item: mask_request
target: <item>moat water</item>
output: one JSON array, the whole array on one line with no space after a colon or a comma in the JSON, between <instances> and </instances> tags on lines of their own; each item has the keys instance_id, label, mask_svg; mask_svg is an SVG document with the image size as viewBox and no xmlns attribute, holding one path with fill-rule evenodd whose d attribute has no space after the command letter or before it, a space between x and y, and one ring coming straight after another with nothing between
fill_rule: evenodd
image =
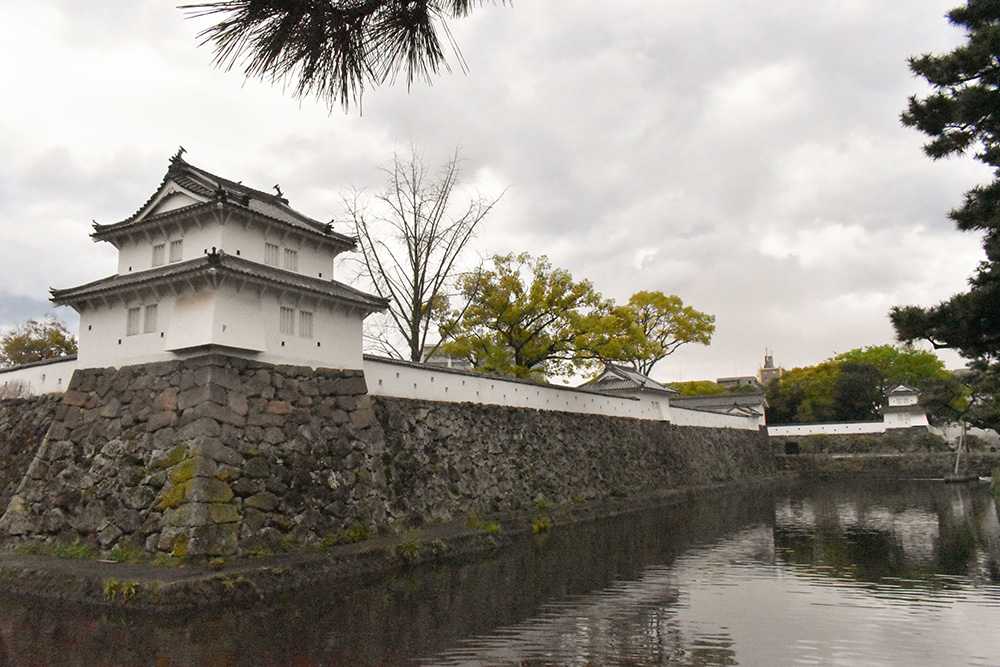
<instances>
[{"instance_id":1,"label":"moat water","mask_svg":"<svg viewBox=\"0 0 1000 667\"><path fill-rule=\"evenodd\" d=\"M482 560L416 568L404 575L346 589L320 584L289 599L258 609L226 609L164 617L130 610L111 612L0 597L0 665L761 665L904 665L909 666L1000 665L1000 530L996 503L985 488L928 481L862 482L794 486L727 493L528 537Z\"/></svg>"}]
</instances>

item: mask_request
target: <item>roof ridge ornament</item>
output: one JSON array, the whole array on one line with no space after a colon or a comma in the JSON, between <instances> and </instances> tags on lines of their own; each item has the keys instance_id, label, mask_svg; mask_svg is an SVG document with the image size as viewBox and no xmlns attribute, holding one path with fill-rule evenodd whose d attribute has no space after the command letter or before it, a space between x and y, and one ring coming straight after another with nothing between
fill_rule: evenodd
<instances>
[{"instance_id":1,"label":"roof ridge ornament","mask_svg":"<svg viewBox=\"0 0 1000 667\"><path fill-rule=\"evenodd\" d=\"M290 202L284 196L282 191L279 185L275 184L272 188L277 192L276 196L279 201L286 205Z\"/></svg>"},{"instance_id":2,"label":"roof ridge ornament","mask_svg":"<svg viewBox=\"0 0 1000 667\"><path fill-rule=\"evenodd\" d=\"M177 152L170 158L170 162L172 163L179 160L183 161L182 155L187 151L183 146L179 146Z\"/></svg>"}]
</instances>

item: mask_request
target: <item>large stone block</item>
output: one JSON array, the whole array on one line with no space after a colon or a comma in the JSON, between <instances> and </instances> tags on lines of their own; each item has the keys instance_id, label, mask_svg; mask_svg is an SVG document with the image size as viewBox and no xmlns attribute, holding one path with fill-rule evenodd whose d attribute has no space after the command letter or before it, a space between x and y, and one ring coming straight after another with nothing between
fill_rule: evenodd
<instances>
[{"instance_id":1,"label":"large stone block","mask_svg":"<svg viewBox=\"0 0 1000 667\"><path fill-rule=\"evenodd\" d=\"M229 409L226 405L222 405L211 402L204 402L194 407L191 414L195 419L204 418L210 418L215 420L220 423L230 424L239 427L246 425L246 418Z\"/></svg>"},{"instance_id":2,"label":"large stone block","mask_svg":"<svg viewBox=\"0 0 1000 667\"><path fill-rule=\"evenodd\" d=\"M278 497L271 493L264 492L252 495L244 500L244 505L265 512L269 512L275 509L278 504Z\"/></svg>"},{"instance_id":3,"label":"large stone block","mask_svg":"<svg viewBox=\"0 0 1000 667\"><path fill-rule=\"evenodd\" d=\"M205 457L218 463L233 466L241 466L244 460L242 455L232 448L225 445L217 439L202 437L195 440L192 444L192 449Z\"/></svg>"},{"instance_id":4,"label":"large stone block","mask_svg":"<svg viewBox=\"0 0 1000 667\"><path fill-rule=\"evenodd\" d=\"M31 535L36 533L38 528L37 520L28 504L22 496L14 495L9 502L6 511L0 519L0 532L15 536Z\"/></svg>"},{"instance_id":5,"label":"large stone block","mask_svg":"<svg viewBox=\"0 0 1000 667\"><path fill-rule=\"evenodd\" d=\"M187 504L174 508L165 511L162 518L163 525L173 527L193 527L238 522L241 518L238 510L233 504L219 503L187 503Z\"/></svg>"},{"instance_id":6,"label":"large stone block","mask_svg":"<svg viewBox=\"0 0 1000 667\"><path fill-rule=\"evenodd\" d=\"M187 482L189 490L187 498L192 502L215 503L228 503L234 496L231 486L227 483L217 479L194 478Z\"/></svg>"},{"instance_id":7,"label":"large stone block","mask_svg":"<svg viewBox=\"0 0 1000 667\"><path fill-rule=\"evenodd\" d=\"M163 428L175 425L178 420L178 415L174 412L161 411L152 413L145 423L145 431L150 432L158 431Z\"/></svg>"},{"instance_id":8,"label":"large stone block","mask_svg":"<svg viewBox=\"0 0 1000 667\"><path fill-rule=\"evenodd\" d=\"M214 418L203 417L187 423L179 429L177 433L179 440L190 440L200 436L218 437L221 433L222 429L220 425Z\"/></svg>"},{"instance_id":9,"label":"large stone block","mask_svg":"<svg viewBox=\"0 0 1000 667\"><path fill-rule=\"evenodd\" d=\"M188 408L198 406L206 402L210 402L225 406L228 402L228 392L224 387L214 384L206 384L187 389L179 394L177 408L182 411Z\"/></svg>"},{"instance_id":10,"label":"large stone block","mask_svg":"<svg viewBox=\"0 0 1000 667\"><path fill-rule=\"evenodd\" d=\"M239 388L241 384L240 375L228 362L223 365L211 366L205 366L195 370L195 380L198 385L206 386L213 384L229 390L234 390Z\"/></svg>"},{"instance_id":11,"label":"large stone block","mask_svg":"<svg viewBox=\"0 0 1000 667\"><path fill-rule=\"evenodd\" d=\"M168 472L168 479L175 484L185 482L193 478L200 477L214 477L218 470L218 464L211 459L200 455L195 455L170 468Z\"/></svg>"},{"instance_id":12,"label":"large stone block","mask_svg":"<svg viewBox=\"0 0 1000 667\"><path fill-rule=\"evenodd\" d=\"M201 555L210 557L227 556L236 554L238 550L239 525L234 523L195 527L192 531L192 537L188 549L190 556Z\"/></svg>"}]
</instances>

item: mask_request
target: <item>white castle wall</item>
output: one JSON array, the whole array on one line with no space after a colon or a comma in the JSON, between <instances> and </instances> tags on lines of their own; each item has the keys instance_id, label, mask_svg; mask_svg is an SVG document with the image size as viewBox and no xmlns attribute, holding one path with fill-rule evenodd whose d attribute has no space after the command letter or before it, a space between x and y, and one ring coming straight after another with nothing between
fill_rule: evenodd
<instances>
[{"instance_id":1,"label":"white castle wall","mask_svg":"<svg viewBox=\"0 0 1000 667\"><path fill-rule=\"evenodd\" d=\"M669 421L677 425L758 430L756 418L669 407L667 398L633 398L607 395L566 387L561 387L480 375L469 372L369 356L365 356L364 368L369 394L376 395L436 401L492 404L535 409Z\"/></svg>"},{"instance_id":2,"label":"white castle wall","mask_svg":"<svg viewBox=\"0 0 1000 667\"><path fill-rule=\"evenodd\" d=\"M468 372L368 356L364 357L364 368L369 394L376 395L436 401L481 403L547 410L662 420L669 419L669 407L666 400L645 400L605 395L569 388L564 388L476 374Z\"/></svg>"},{"instance_id":3,"label":"white castle wall","mask_svg":"<svg viewBox=\"0 0 1000 667\"><path fill-rule=\"evenodd\" d=\"M836 423L806 424L775 426L767 426L767 432L769 436L791 436L848 434L883 433L886 429L886 422L859 422L855 423Z\"/></svg>"},{"instance_id":4,"label":"white castle wall","mask_svg":"<svg viewBox=\"0 0 1000 667\"><path fill-rule=\"evenodd\" d=\"M362 319L356 315L350 316L345 309L310 299L266 293L259 295L225 284L211 291L133 301L85 309L80 315L79 368L109 367L169 360L204 352L209 345L222 346L231 353L269 363L360 370L362 361ZM126 333L127 308L142 307L150 303L157 304L157 325L154 331L130 335ZM299 327L300 312L307 311L313 315L313 332L308 336L280 333L279 314L282 306L295 310L295 326Z\"/></svg>"},{"instance_id":5,"label":"white castle wall","mask_svg":"<svg viewBox=\"0 0 1000 667\"><path fill-rule=\"evenodd\" d=\"M458 403L467 402L586 414L595 414L671 422L676 425L687 426L759 430L755 418L669 407L667 399L621 397L594 393L573 388L543 385L375 357L367 356L358 364L364 371L369 393L373 395ZM75 369L82 366L75 357L66 360L33 365L10 370L0 370L0 388L23 388L29 395L64 391ZM251 355L265 362L264 355ZM117 366L113 360L103 366Z\"/></svg>"},{"instance_id":6,"label":"white castle wall","mask_svg":"<svg viewBox=\"0 0 1000 667\"><path fill-rule=\"evenodd\" d=\"M721 428L731 428L749 430L759 430L761 419L757 417L733 415L700 410L696 410L671 406L670 411L671 422L675 425L682 426L710 427Z\"/></svg>"},{"instance_id":7,"label":"white castle wall","mask_svg":"<svg viewBox=\"0 0 1000 667\"><path fill-rule=\"evenodd\" d=\"M76 356L63 359L41 362L12 369L0 369L0 397L12 397L64 392L78 364Z\"/></svg>"}]
</instances>

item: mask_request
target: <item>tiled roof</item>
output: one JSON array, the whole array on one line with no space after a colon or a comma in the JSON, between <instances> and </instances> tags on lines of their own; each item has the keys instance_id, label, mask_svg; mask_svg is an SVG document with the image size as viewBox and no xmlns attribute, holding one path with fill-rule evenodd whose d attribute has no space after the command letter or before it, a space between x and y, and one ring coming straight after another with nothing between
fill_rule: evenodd
<instances>
[{"instance_id":1,"label":"tiled roof","mask_svg":"<svg viewBox=\"0 0 1000 667\"><path fill-rule=\"evenodd\" d=\"M388 305L387 301L335 281L319 279L264 265L220 252L206 254L199 258L134 273L112 276L77 287L60 290L50 289L52 302L58 305L67 304L91 297L112 293L124 288L168 282L222 271L265 283L335 299L369 311L384 310Z\"/></svg>"},{"instance_id":2,"label":"tiled roof","mask_svg":"<svg viewBox=\"0 0 1000 667\"><path fill-rule=\"evenodd\" d=\"M319 222L292 209L284 197L254 189L215 175L189 164L178 154L171 158L169 168L156 192L130 217L120 222L107 225L94 224L94 238L98 239L136 226L143 222L179 216L202 206L223 202L231 206L251 212L268 219L296 227L313 235L317 234L350 247L354 247L356 242L353 237L333 231L329 224ZM143 215L171 181L196 196L206 198L206 202L151 216Z\"/></svg>"},{"instance_id":3,"label":"tiled roof","mask_svg":"<svg viewBox=\"0 0 1000 667\"><path fill-rule=\"evenodd\" d=\"M582 387L596 389L600 391L609 392L643 389L672 394L677 394L675 389L657 382L645 375L631 368L608 363L603 373L597 378L586 383Z\"/></svg>"},{"instance_id":4,"label":"tiled roof","mask_svg":"<svg viewBox=\"0 0 1000 667\"><path fill-rule=\"evenodd\" d=\"M676 397L672 397L670 402L672 406L717 412L724 411L749 409L754 410L767 406L765 393L760 392L733 392L707 395Z\"/></svg>"}]
</instances>

